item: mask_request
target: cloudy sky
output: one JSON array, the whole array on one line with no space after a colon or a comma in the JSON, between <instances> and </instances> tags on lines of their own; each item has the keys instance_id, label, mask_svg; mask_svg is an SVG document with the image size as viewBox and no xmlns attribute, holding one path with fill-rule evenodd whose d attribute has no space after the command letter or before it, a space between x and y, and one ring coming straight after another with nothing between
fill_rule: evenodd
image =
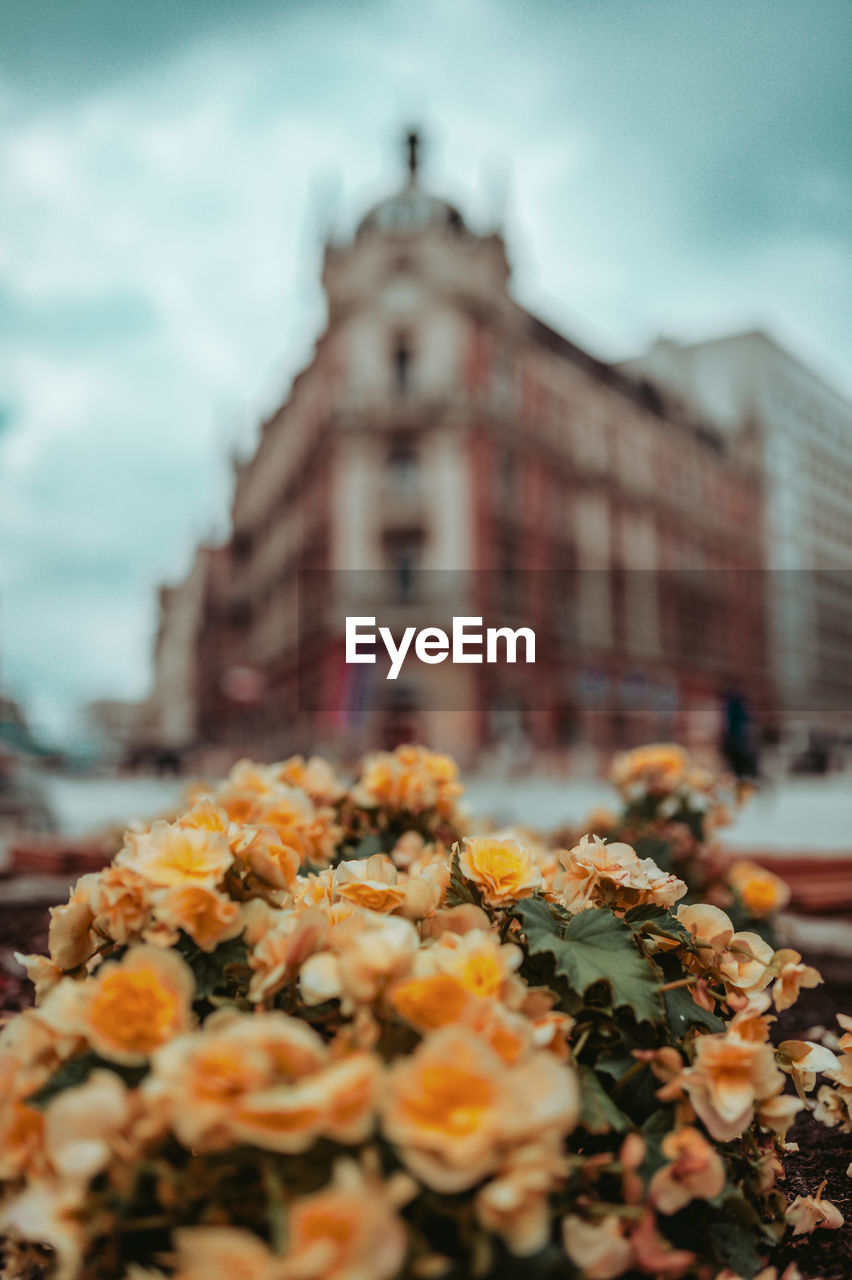
<instances>
[{"instance_id":1,"label":"cloudy sky","mask_svg":"<svg viewBox=\"0 0 852 1280\"><path fill-rule=\"evenodd\" d=\"M283 394L324 322L318 279L320 232L333 212L344 228L399 179L399 129L413 119L428 131L428 184L460 202L476 226L503 209L519 298L604 357L631 355L660 331L694 337L761 323L842 388L852 393L852 169L848 157L852 110L848 70L852 9L847 0L573 0L396 0L386 3L272 0L6 0L0 43L0 561L0 679L51 733L68 733L80 702L98 696L138 697L147 690L156 582L183 572L195 541L222 531L229 493L228 450L249 444L257 418Z\"/></svg>"}]
</instances>

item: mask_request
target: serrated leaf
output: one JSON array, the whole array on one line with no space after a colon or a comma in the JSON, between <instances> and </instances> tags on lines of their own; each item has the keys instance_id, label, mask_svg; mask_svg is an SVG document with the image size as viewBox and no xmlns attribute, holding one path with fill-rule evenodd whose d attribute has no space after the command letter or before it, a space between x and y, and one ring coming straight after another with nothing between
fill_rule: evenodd
<instances>
[{"instance_id":1,"label":"serrated leaf","mask_svg":"<svg viewBox=\"0 0 852 1280\"><path fill-rule=\"evenodd\" d=\"M516 911L522 921L529 951L535 953L546 951L554 956L556 973L564 977L579 994L584 994L592 984L603 982L610 988L613 1008L630 1007L638 1021L661 1021L664 1011L659 989L659 978L654 965L639 952L629 927L605 909L593 908L571 917L561 929L543 899L532 898L517 904Z\"/></svg>"},{"instance_id":2,"label":"serrated leaf","mask_svg":"<svg viewBox=\"0 0 852 1280\"><path fill-rule=\"evenodd\" d=\"M655 904L643 904L628 911L623 918L633 932L645 932L650 935L663 936L687 945L691 944L692 936L687 928L665 907Z\"/></svg>"},{"instance_id":3,"label":"serrated leaf","mask_svg":"<svg viewBox=\"0 0 852 1280\"><path fill-rule=\"evenodd\" d=\"M452 855L450 879L446 895L446 902L449 907L464 904L482 905L481 896L475 886L462 875L460 867L458 849L455 848Z\"/></svg>"},{"instance_id":4,"label":"serrated leaf","mask_svg":"<svg viewBox=\"0 0 852 1280\"><path fill-rule=\"evenodd\" d=\"M664 992L667 1018L671 1031L675 1039L681 1039L686 1033L691 1025L703 1026L712 1032L720 1032L725 1030L725 1024L721 1018L699 1006L692 997L688 988L680 987Z\"/></svg>"},{"instance_id":5,"label":"serrated leaf","mask_svg":"<svg viewBox=\"0 0 852 1280\"><path fill-rule=\"evenodd\" d=\"M631 1127L631 1122L615 1103L593 1069L582 1064L579 1068L581 1093L581 1106L580 1123L590 1133L599 1134L611 1131L622 1132Z\"/></svg>"}]
</instances>

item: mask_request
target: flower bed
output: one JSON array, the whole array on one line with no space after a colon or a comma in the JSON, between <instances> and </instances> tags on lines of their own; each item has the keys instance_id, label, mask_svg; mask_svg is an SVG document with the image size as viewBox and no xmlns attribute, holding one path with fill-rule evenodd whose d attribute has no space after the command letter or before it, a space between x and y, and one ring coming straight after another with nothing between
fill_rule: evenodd
<instances>
[{"instance_id":1,"label":"flower bed","mask_svg":"<svg viewBox=\"0 0 852 1280\"><path fill-rule=\"evenodd\" d=\"M154 1276L374 1280L399 1276L755 1276L786 1231L828 1233L842 1224L841 1212L813 1184L790 1202L780 1189L790 1124L814 1104L837 1132L851 1127L852 1063L847 1034L835 1041L839 1056L815 1040L769 1041L774 1009L788 1019L800 989L821 980L794 952L777 950L711 903L683 903L687 884L626 844L588 835L563 850L528 834L478 832L460 815L457 770L448 758L413 747L371 757L349 787L321 760L238 766L211 795L198 795L182 818L129 832L110 867L83 877L50 921L49 956L27 957L38 1006L13 1018L0 1036L0 1228L7 1234L7 1275L149 1280Z\"/></svg>"}]
</instances>

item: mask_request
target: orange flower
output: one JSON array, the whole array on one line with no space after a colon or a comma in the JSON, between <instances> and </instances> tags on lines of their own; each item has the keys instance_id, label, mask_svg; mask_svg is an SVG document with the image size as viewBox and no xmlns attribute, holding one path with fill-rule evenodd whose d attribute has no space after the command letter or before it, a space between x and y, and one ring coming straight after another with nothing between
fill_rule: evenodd
<instances>
[{"instance_id":1,"label":"orange flower","mask_svg":"<svg viewBox=\"0 0 852 1280\"><path fill-rule=\"evenodd\" d=\"M366 759L355 793L362 803L413 814L434 810L443 818L453 817L456 801L464 789L458 782L458 767L450 757L420 747L407 745L399 747L392 753L378 752Z\"/></svg>"},{"instance_id":2,"label":"orange flower","mask_svg":"<svg viewBox=\"0 0 852 1280\"><path fill-rule=\"evenodd\" d=\"M608 844L598 836L585 835L577 846L558 855L563 871L554 881L554 887L569 910L578 911L591 903L610 906L614 910L649 903L670 907L686 892L686 885L676 877L661 870L650 858L640 859L631 846L620 842Z\"/></svg>"},{"instance_id":3,"label":"orange flower","mask_svg":"<svg viewBox=\"0 0 852 1280\"><path fill-rule=\"evenodd\" d=\"M175 1035L187 1029L191 1019L191 1002L194 995L194 980L188 966L177 953L146 945L130 947L121 961L104 963L89 982L79 988L81 999L81 1030L94 1050L109 1060L128 1065L142 1064L151 1053Z\"/></svg>"},{"instance_id":4,"label":"orange flower","mask_svg":"<svg viewBox=\"0 0 852 1280\"><path fill-rule=\"evenodd\" d=\"M391 1002L402 1018L421 1031L432 1030L458 1021L469 1002L470 996L460 981L449 973L437 972L424 978L414 978L399 984L391 992Z\"/></svg>"},{"instance_id":5,"label":"orange flower","mask_svg":"<svg viewBox=\"0 0 852 1280\"><path fill-rule=\"evenodd\" d=\"M684 749L674 744L652 744L617 755L614 760L610 776L615 786L623 793L631 797L639 791L645 791L657 794L666 794L674 790L686 780L690 757Z\"/></svg>"},{"instance_id":6,"label":"orange flower","mask_svg":"<svg viewBox=\"0 0 852 1280\"><path fill-rule=\"evenodd\" d=\"M793 949L782 949L775 953L772 969L776 977L772 987L772 996L776 1009L780 1012L792 1006L796 1001L802 987L811 989L821 984L823 980L817 969L800 963L803 957Z\"/></svg>"},{"instance_id":7,"label":"orange flower","mask_svg":"<svg viewBox=\"0 0 852 1280\"><path fill-rule=\"evenodd\" d=\"M109 866L100 873L92 889L90 902L95 916L94 927L122 946L140 937L149 921L152 906L150 885L145 879L127 866Z\"/></svg>"},{"instance_id":8,"label":"orange flower","mask_svg":"<svg viewBox=\"0 0 852 1280\"><path fill-rule=\"evenodd\" d=\"M177 885L169 890L157 904L156 913L160 921L187 934L203 952L212 952L222 942L236 937L244 927L240 905L205 885Z\"/></svg>"},{"instance_id":9,"label":"orange flower","mask_svg":"<svg viewBox=\"0 0 852 1280\"><path fill-rule=\"evenodd\" d=\"M332 1184L317 1193L294 1200L289 1209L288 1251L277 1274L280 1280L390 1280L399 1273L406 1253L407 1243L406 1230L394 1209L411 1195L412 1188L407 1179L399 1176L383 1184L377 1178L369 1182L353 1162L341 1160L336 1163Z\"/></svg>"},{"instance_id":10,"label":"orange flower","mask_svg":"<svg viewBox=\"0 0 852 1280\"><path fill-rule=\"evenodd\" d=\"M757 918L762 918L785 907L790 897L789 885L780 877L751 861L743 860L733 863L728 872L728 880L735 893L751 916Z\"/></svg>"},{"instance_id":11,"label":"orange flower","mask_svg":"<svg viewBox=\"0 0 852 1280\"><path fill-rule=\"evenodd\" d=\"M129 833L124 847L115 860L117 866L128 867L156 887L169 887L177 885L192 884L213 887L220 882L233 860L226 837L220 833L200 827L191 827L159 821L154 823L149 832Z\"/></svg>"},{"instance_id":12,"label":"orange flower","mask_svg":"<svg viewBox=\"0 0 852 1280\"><path fill-rule=\"evenodd\" d=\"M567 1134L578 1120L578 1091L574 1072L547 1053L535 1053L510 1067L473 1032L459 1025L430 1034L410 1057L397 1060L391 1068L382 1103L384 1132L396 1144L408 1168L431 1188L452 1193L470 1187L496 1167L501 1153L548 1132Z\"/></svg>"},{"instance_id":13,"label":"orange flower","mask_svg":"<svg viewBox=\"0 0 852 1280\"><path fill-rule=\"evenodd\" d=\"M0 1180L15 1180L32 1167L36 1155L41 1151L43 1144L44 1117L41 1111L11 1097L5 1101L0 1109Z\"/></svg>"},{"instance_id":14,"label":"orange flower","mask_svg":"<svg viewBox=\"0 0 852 1280\"><path fill-rule=\"evenodd\" d=\"M531 895L542 883L541 873L531 852L512 837L484 836L466 838L459 850L459 867L462 875L478 888L485 902L492 906L504 906Z\"/></svg>"},{"instance_id":15,"label":"orange flower","mask_svg":"<svg viewBox=\"0 0 852 1280\"><path fill-rule=\"evenodd\" d=\"M144 1082L144 1091L186 1147L211 1149L223 1146L228 1142L229 1123L239 1102L248 1094L285 1083L291 1084L317 1072L327 1062L327 1052L319 1035L306 1023L278 1012L243 1015L223 1009L208 1018L202 1030L173 1039L154 1055L151 1076Z\"/></svg>"},{"instance_id":16,"label":"orange flower","mask_svg":"<svg viewBox=\"0 0 852 1280\"><path fill-rule=\"evenodd\" d=\"M651 1201L660 1212L667 1214L676 1213L693 1199L711 1199L722 1192L726 1179L725 1168L719 1155L698 1130L689 1126L669 1132L662 1140L661 1149L669 1162L655 1173L650 1184L649 1193Z\"/></svg>"},{"instance_id":17,"label":"orange flower","mask_svg":"<svg viewBox=\"0 0 852 1280\"><path fill-rule=\"evenodd\" d=\"M92 873L80 878L75 885L66 904L51 908L48 941L51 958L62 971L71 970L84 963L96 948L97 944L92 933L94 914L89 898L98 876Z\"/></svg>"},{"instance_id":18,"label":"orange flower","mask_svg":"<svg viewBox=\"0 0 852 1280\"><path fill-rule=\"evenodd\" d=\"M404 904L406 897L405 889L398 884L398 871L387 855L376 854L364 860L349 860L340 862L334 871L333 880L333 894L357 906L380 913L389 913L397 910Z\"/></svg>"},{"instance_id":19,"label":"orange flower","mask_svg":"<svg viewBox=\"0 0 852 1280\"><path fill-rule=\"evenodd\" d=\"M231 845L232 851L242 859L262 883L278 890L293 890L301 861L300 851L283 842L280 833L270 828L243 827L238 838Z\"/></svg>"},{"instance_id":20,"label":"orange flower","mask_svg":"<svg viewBox=\"0 0 852 1280\"><path fill-rule=\"evenodd\" d=\"M721 1033L701 1036L695 1043L695 1061L682 1075L683 1085L695 1110L713 1137L720 1142L730 1141L742 1134L753 1118L755 1105L780 1093L783 1086L783 1078L776 1065L772 1047L766 1043L739 1040L736 1036Z\"/></svg>"}]
</instances>

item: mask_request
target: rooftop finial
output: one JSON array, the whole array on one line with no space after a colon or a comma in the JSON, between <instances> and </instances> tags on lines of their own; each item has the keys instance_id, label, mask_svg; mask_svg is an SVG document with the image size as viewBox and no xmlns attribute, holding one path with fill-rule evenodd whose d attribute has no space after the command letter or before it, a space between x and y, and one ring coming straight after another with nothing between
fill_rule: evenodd
<instances>
[{"instance_id":1,"label":"rooftop finial","mask_svg":"<svg viewBox=\"0 0 852 1280\"><path fill-rule=\"evenodd\" d=\"M407 162L409 174L409 180L412 185L416 183L419 165L419 155L421 143L420 132L415 129L411 129L406 133L405 143L407 151Z\"/></svg>"}]
</instances>

